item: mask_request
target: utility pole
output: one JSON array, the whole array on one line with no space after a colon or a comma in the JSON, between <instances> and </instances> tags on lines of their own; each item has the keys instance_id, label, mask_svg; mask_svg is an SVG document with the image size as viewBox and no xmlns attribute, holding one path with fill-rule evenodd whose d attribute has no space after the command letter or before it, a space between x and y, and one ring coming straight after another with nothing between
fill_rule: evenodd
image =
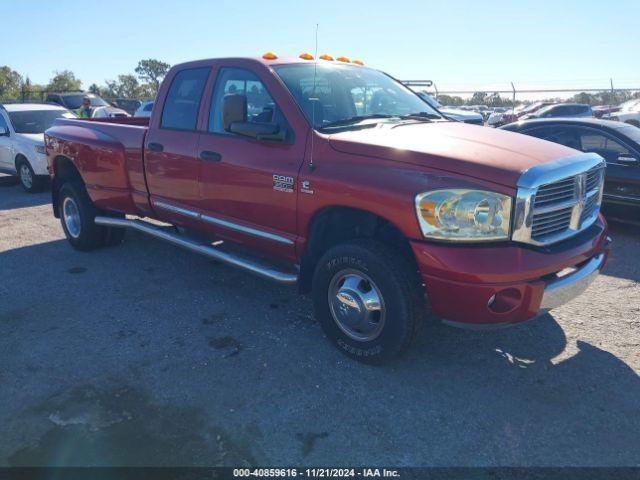
<instances>
[{"instance_id":1,"label":"utility pole","mask_svg":"<svg viewBox=\"0 0 640 480\"><path fill-rule=\"evenodd\" d=\"M610 78L611 92L611 103L615 103L616 99L615 98L615 92L612 78Z\"/></svg>"}]
</instances>

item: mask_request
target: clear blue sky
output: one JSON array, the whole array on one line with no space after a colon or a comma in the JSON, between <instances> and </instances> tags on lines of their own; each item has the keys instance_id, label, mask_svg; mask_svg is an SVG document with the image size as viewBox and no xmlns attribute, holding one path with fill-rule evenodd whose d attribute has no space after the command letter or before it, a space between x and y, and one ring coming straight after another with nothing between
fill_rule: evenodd
<instances>
[{"instance_id":1,"label":"clear blue sky","mask_svg":"<svg viewBox=\"0 0 640 480\"><path fill-rule=\"evenodd\" d=\"M315 23L319 23L319 51L361 59L367 64L384 70L399 78L434 79L441 89L487 86L505 89L512 80L518 87L607 86L610 76L619 87L640 85L640 0L595 1L591 0L480 1L342 0L287 1L241 0L233 2L137 0L81 1L2 0L2 47L0 51L0 65L6 64L38 83L46 83L54 70L71 69L83 82L83 88L132 71L141 58L157 58L172 64L188 60L221 56L257 56L270 49L282 56L296 55L304 51L313 52Z\"/></svg>"}]
</instances>

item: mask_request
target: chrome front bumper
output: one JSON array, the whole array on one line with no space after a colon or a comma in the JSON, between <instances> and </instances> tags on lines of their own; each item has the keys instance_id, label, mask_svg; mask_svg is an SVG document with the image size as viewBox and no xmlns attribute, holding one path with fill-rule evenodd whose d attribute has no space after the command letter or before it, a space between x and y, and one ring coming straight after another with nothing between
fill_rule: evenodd
<instances>
[{"instance_id":1,"label":"chrome front bumper","mask_svg":"<svg viewBox=\"0 0 640 480\"><path fill-rule=\"evenodd\" d=\"M565 276L556 278L547 282L544 291L543 297L540 308L541 311L546 311L560 306L570 301L584 292L597 276L599 274L605 259L605 253L600 253L592 258L575 271Z\"/></svg>"}]
</instances>

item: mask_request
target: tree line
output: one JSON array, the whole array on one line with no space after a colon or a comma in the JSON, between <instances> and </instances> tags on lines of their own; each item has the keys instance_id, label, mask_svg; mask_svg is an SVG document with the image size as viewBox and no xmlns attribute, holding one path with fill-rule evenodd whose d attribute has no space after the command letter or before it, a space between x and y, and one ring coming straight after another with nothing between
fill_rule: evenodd
<instances>
[{"instance_id":1,"label":"tree line","mask_svg":"<svg viewBox=\"0 0 640 480\"><path fill-rule=\"evenodd\" d=\"M563 102L588 104L593 106L600 105L618 105L632 99L640 98L640 92L636 92L603 90L599 92L593 93L582 92L574 95L568 99L552 98L548 98L541 100L546 102L563 103ZM475 92L471 97L466 99L459 96L452 96L444 94L438 95L437 99L440 104L451 106L458 106L485 105L491 107L511 107L523 104L534 103L531 101L513 101L511 98L503 97L497 92L492 93L488 92Z\"/></svg>"},{"instance_id":2,"label":"tree line","mask_svg":"<svg viewBox=\"0 0 640 480\"><path fill-rule=\"evenodd\" d=\"M106 98L154 99L162 80L170 68L169 64L156 59L146 59L139 61L133 73L118 75L115 80L105 80L104 85L91 84L87 90ZM32 84L28 76L24 76L7 66L1 66L0 71L0 101L43 101L46 92L80 91L83 83L71 70L55 71L49 82L45 85ZM457 106L468 105L486 105L492 107L511 107L524 103L533 103L529 101L515 101L496 92L476 92L469 98L465 99L459 96L452 96L444 94L438 95L437 99L443 105ZM575 103L584 103L592 105L617 105L634 98L640 98L640 92L632 92L604 90L593 94L584 92L576 94L565 101ZM562 102L560 98L548 98L543 101Z\"/></svg>"},{"instance_id":3,"label":"tree line","mask_svg":"<svg viewBox=\"0 0 640 480\"><path fill-rule=\"evenodd\" d=\"M155 98L161 82L171 66L167 63L156 59L147 59L139 61L133 73L118 75L115 80L105 80L104 85L91 84L87 90L106 98L120 98L151 99ZM28 76L24 76L7 66L0 66L0 102L15 101L43 101L46 92L55 92L78 91L82 90L82 81L70 70L55 71L52 77L46 85L33 84Z\"/></svg>"}]
</instances>

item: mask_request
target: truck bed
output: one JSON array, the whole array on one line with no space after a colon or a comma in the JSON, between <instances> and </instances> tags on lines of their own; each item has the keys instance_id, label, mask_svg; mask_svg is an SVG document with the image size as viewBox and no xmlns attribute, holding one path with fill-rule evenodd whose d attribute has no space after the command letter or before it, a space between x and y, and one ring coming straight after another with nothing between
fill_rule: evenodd
<instances>
[{"instance_id":1,"label":"truck bed","mask_svg":"<svg viewBox=\"0 0 640 480\"><path fill-rule=\"evenodd\" d=\"M62 157L71 159L81 173L89 195L99 208L111 209L130 214L145 214L149 212L148 193L144 175L143 148L149 122L149 118L111 118L107 119L57 119L52 127L45 132L45 139L50 163L53 169L52 173L55 178L57 159Z\"/></svg>"}]
</instances>

